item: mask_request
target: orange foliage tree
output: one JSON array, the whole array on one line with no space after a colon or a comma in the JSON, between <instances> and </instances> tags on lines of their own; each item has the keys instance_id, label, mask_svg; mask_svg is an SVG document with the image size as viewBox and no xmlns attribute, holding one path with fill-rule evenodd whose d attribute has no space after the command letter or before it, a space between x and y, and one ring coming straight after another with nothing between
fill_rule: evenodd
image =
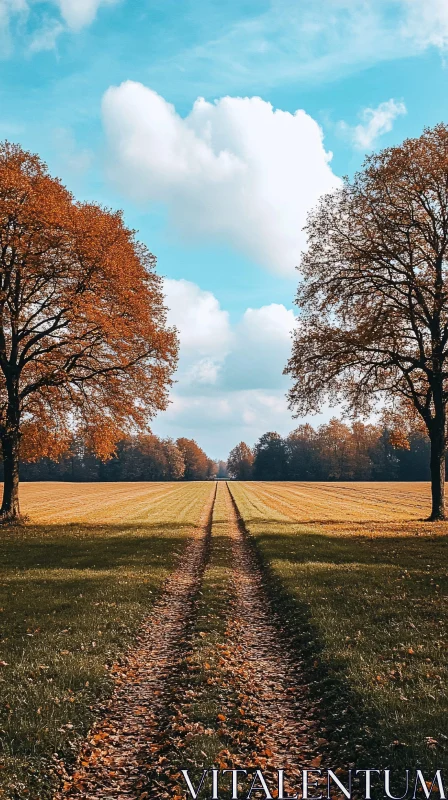
<instances>
[{"instance_id":1,"label":"orange foliage tree","mask_svg":"<svg viewBox=\"0 0 448 800\"><path fill-rule=\"evenodd\" d=\"M208 458L206 454L195 441L184 437L182 437L176 440L176 444L180 451L183 457L185 465L184 480L204 480L213 476L216 471L216 465Z\"/></svg>"},{"instance_id":2,"label":"orange foliage tree","mask_svg":"<svg viewBox=\"0 0 448 800\"><path fill-rule=\"evenodd\" d=\"M161 278L155 272L155 259L145 246L135 240L134 232L126 228L121 215L94 204L76 202L68 190L49 174L45 164L36 156L6 142L0 146L0 434L4 466L4 492L0 514L3 519L19 518L19 456L31 460L40 456L56 457L65 450L74 428L81 432L88 446L103 459L109 458L122 434L145 426L154 414L167 406L167 393L177 361L177 332L167 327Z\"/></svg>"},{"instance_id":3,"label":"orange foliage tree","mask_svg":"<svg viewBox=\"0 0 448 800\"><path fill-rule=\"evenodd\" d=\"M390 148L367 158L363 169L333 194L323 198L306 225L309 246L302 263L302 279L296 300L300 310L300 322L295 334L292 356L286 370L295 380L289 396L291 408L300 413L319 410L323 402L345 399L354 412L369 413L379 397L412 410L425 424L431 443L432 520L444 519L445 458L447 443L448 359L448 126L441 124L432 129L427 129L420 138L406 140L401 146Z\"/></svg>"},{"instance_id":4,"label":"orange foliage tree","mask_svg":"<svg viewBox=\"0 0 448 800\"><path fill-rule=\"evenodd\" d=\"M245 442L241 442L230 451L227 463L227 468L230 476L237 480L250 480L252 477L252 473L254 458L254 453Z\"/></svg>"}]
</instances>

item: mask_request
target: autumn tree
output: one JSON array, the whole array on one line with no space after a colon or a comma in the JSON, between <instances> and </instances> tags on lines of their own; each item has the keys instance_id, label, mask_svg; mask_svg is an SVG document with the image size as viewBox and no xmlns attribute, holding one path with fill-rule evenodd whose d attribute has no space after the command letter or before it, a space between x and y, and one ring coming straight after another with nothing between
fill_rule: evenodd
<instances>
[{"instance_id":1,"label":"autumn tree","mask_svg":"<svg viewBox=\"0 0 448 800\"><path fill-rule=\"evenodd\" d=\"M19 454L28 460L41 456L55 457L65 449L76 427L90 450L102 458L110 456L118 439L126 432L144 427L157 411L166 407L168 390L177 358L177 333L167 327L161 280L155 273L155 257L135 239L134 232L126 228L121 215L91 203L78 203L60 182L50 176L44 163L35 155L24 151L18 146L5 143L0 146L0 434L4 466L4 492L0 514L4 520L19 517Z\"/></svg>"},{"instance_id":2,"label":"autumn tree","mask_svg":"<svg viewBox=\"0 0 448 800\"><path fill-rule=\"evenodd\" d=\"M300 310L300 323L295 333L292 356L285 371L295 380L289 395L290 406L296 413L303 414L319 410L324 402L345 401L351 410L363 414L371 412L377 402L402 404L423 420L431 443L430 461L432 496L431 520L445 519L444 501L447 406L448 305L447 258L448 228L448 126L442 124L424 131L422 136L368 157L361 171L334 193L323 198L307 223L308 248L301 265L302 276L296 301Z\"/></svg>"},{"instance_id":3,"label":"autumn tree","mask_svg":"<svg viewBox=\"0 0 448 800\"><path fill-rule=\"evenodd\" d=\"M241 442L231 450L228 459L227 464L228 474L234 479L243 481L252 479L252 470L254 458L253 452L245 442Z\"/></svg>"},{"instance_id":4,"label":"autumn tree","mask_svg":"<svg viewBox=\"0 0 448 800\"><path fill-rule=\"evenodd\" d=\"M176 444L182 455L185 465L184 480L205 480L212 476L215 467L214 463L209 459L205 453L194 440L182 437L176 440Z\"/></svg>"},{"instance_id":5,"label":"autumn tree","mask_svg":"<svg viewBox=\"0 0 448 800\"><path fill-rule=\"evenodd\" d=\"M169 439L162 439L152 434L143 433L120 442L114 459L110 461L103 471L107 477L108 466L113 473L115 466L117 474L115 478L130 481L153 481L180 480L183 476L185 469L185 465L182 454L173 441Z\"/></svg>"}]
</instances>

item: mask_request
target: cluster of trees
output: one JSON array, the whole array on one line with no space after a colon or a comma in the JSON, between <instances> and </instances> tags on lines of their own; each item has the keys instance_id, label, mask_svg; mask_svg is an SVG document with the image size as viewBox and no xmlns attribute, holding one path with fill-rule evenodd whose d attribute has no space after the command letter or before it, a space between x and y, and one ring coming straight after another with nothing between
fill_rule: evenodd
<instances>
[{"instance_id":1,"label":"cluster of trees","mask_svg":"<svg viewBox=\"0 0 448 800\"><path fill-rule=\"evenodd\" d=\"M268 432L261 437L253 449L242 442L231 451L228 461L228 473L237 480L297 480L301 481L398 480L428 480L430 443L425 433L416 429L409 432L406 438L398 439L396 433L382 425L364 424L357 422L349 426L335 418L328 423L315 428L308 424L301 425L285 438L274 432Z\"/></svg>"},{"instance_id":2,"label":"cluster of trees","mask_svg":"<svg viewBox=\"0 0 448 800\"><path fill-rule=\"evenodd\" d=\"M22 462L20 469L22 480L101 481L147 481L208 480L216 477L223 466L209 458L195 441L187 438L171 439L163 439L151 434L142 435L122 438L118 443L114 455L106 461L101 460L86 444L81 438L73 439L68 448L61 457L56 460L45 457L33 462Z\"/></svg>"}]
</instances>

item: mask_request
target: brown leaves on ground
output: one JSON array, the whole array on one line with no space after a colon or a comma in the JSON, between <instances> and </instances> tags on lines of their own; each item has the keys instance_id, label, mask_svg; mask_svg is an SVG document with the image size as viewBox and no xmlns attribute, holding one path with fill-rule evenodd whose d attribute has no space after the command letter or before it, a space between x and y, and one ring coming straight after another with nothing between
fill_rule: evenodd
<instances>
[{"instance_id":1,"label":"brown leaves on ground","mask_svg":"<svg viewBox=\"0 0 448 800\"><path fill-rule=\"evenodd\" d=\"M183 797L180 767L187 765L204 768L214 765L222 769L243 765L273 773L279 764L292 767L291 777L305 764L316 766L322 761L317 740L317 717L301 678L300 665L289 656L280 632L274 624L262 584L261 575L238 523L227 486L221 483L218 488L212 525L211 557L208 544L209 524L193 541L180 569L171 577L164 594L141 631L138 644L124 664L115 666L116 693L103 709L103 718L92 730L80 754L75 772L66 778L61 792L55 799L82 797L92 799L113 795L115 799Z\"/></svg>"}]
</instances>

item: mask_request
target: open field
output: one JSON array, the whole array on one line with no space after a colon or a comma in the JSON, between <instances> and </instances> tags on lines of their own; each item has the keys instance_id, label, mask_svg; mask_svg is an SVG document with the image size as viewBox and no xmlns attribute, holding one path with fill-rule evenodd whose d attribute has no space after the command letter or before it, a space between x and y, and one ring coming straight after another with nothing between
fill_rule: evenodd
<instances>
[{"instance_id":1,"label":"open field","mask_svg":"<svg viewBox=\"0 0 448 800\"><path fill-rule=\"evenodd\" d=\"M313 523L330 528L334 531L343 530L371 533L399 530L418 533L425 531L434 531L434 526L430 524L421 525L430 512L430 485L423 482L408 483L354 482L341 483L281 482L250 482L245 485L250 488L251 506L259 502L266 508L280 512L290 519L303 524Z\"/></svg>"},{"instance_id":2,"label":"open field","mask_svg":"<svg viewBox=\"0 0 448 800\"><path fill-rule=\"evenodd\" d=\"M143 616L151 607L163 583L182 553L187 539L198 522L215 487L210 483L176 484L30 484L22 485L22 509L31 518L27 527L2 530L0 541L0 797L47 797L54 779L53 752L70 761L93 718L91 707L110 694L111 684L109 669L132 640Z\"/></svg>"},{"instance_id":3,"label":"open field","mask_svg":"<svg viewBox=\"0 0 448 800\"><path fill-rule=\"evenodd\" d=\"M254 539L264 564L269 568L274 606L281 612L290 635L297 638L297 646L306 653L315 691L322 696L336 752L345 752L348 760L372 766L377 750L381 765L388 761L408 766L421 763L448 764L448 724L447 720L448 642L448 524L422 522L429 510L429 486L425 484L392 484L230 483L230 487L246 527Z\"/></svg>"},{"instance_id":4,"label":"open field","mask_svg":"<svg viewBox=\"0 0 448 800\"><path fill-rule=\"evenodd\" d=\"M150 753L162 753L167 768L186 763L257 764L268 770L292 760L297 763L368 766L448 766L447 679L448 524L423 522L429 506L429 486L421 484L228 483L235 507L225 484L202 483L28 484L22 485L22 510L30 518L26 526L2 529L0 542L0 799L50 800L62 775L68 787L60 797L92 797L117 796L123 786L130 797L138 770L140 790L152 787L146 771L150 765L168 798L183 791L176 776L162 778ZM130 758L120 719L143 748L142 762ZM72 781L70 766L81 752Z\"/></svg>"}]
</instances>

